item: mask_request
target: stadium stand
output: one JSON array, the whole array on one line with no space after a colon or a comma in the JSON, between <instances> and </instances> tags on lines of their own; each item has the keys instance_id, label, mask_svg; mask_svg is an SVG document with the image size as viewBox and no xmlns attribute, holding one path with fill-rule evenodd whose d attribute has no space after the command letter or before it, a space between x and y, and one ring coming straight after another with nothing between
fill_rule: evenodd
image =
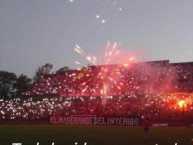
<instances>
[{"instance_id":1,"label":"stadium stand","mask_svg":"<svg viewBox=\"0 0 193 145\"><path fill-rule=\"evenodd\" d=\"M70 70L50 75L43 76L33 83L29 89L22 97L9 100L0 100L0 120L34 120L32 121L42 120L49 121L50 116L58 115L62 116L79 115L89 115L113 117L137 117L143 120L147 119L156 122L172 122L176 121L187 122L193 122L193 62L181 63L171 63L167 60L162 61L143 62L128 64L122 64L98 66L90 66L77 70Z\"/></svg>"}]
</instances>

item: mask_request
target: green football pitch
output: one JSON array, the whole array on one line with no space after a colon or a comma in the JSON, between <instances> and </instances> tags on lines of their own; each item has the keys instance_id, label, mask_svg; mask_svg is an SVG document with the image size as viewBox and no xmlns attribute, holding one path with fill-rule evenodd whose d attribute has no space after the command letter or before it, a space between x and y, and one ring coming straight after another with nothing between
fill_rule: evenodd
<instances>
[{"instance_id":1,"label":"green football pitch","mask_svg":"<svg viewBox=\"0 0 193 145\"><path fill-rule=\"evenodd\" d=\"M0 125L0 145L12 145L12 143L22 143L22 145L157 145L193 145L193 128L175 128L171 127L163 128L165 127L150 128L149 133L144 133L142 127L115 126L77 126L43 125Z\"/></svg>"}]
</instances>

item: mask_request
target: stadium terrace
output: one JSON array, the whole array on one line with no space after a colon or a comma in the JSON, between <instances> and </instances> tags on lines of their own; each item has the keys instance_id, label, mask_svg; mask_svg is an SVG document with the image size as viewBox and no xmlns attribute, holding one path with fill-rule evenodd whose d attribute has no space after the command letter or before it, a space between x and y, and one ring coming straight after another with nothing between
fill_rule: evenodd
<instances>
[{"instance_id":1,"label":"stadium terrace","mask_svg":"<svg viewBox=\"0 0 193 145\"><path fill-rule=\"evenodd\" d=\"M36 121L50 121L50 118L54 116L69 116L78 115L104 117L125 118L139 118L140 121L149 120L153 122L183 122L193 124L193 62L179 63L171 63L167 60L157 61L133 63L126 65L121 64L111 65L88 66L78 70L68 70L50 75L42 76L35 82L31 86L28 91L23 93L23 96L9 100L0 100L0 120L5 121L12 120L27 121L31 120Z\"/></svg>"},{"instance_id":2,"label":"stadium terrace","mask_svg":"<svg viewBox=\"0 0 193 145\"><path fill-rule=\"evenodd\" d=\"M167 61L159 61L135 63L129 64L126 66L123 64L119 65L93 66L84 67L80 70L69 70L51 75L43 76L36 82L34 83L26 94L27 96L36 95L58 95L66 97L87 96L117 95L126 94L124 95L132 94L171 93L192 92L193 90L192 83L193 85L193 62L181 63L170 63L166 60Z\"/></svg>"}]
</instances>

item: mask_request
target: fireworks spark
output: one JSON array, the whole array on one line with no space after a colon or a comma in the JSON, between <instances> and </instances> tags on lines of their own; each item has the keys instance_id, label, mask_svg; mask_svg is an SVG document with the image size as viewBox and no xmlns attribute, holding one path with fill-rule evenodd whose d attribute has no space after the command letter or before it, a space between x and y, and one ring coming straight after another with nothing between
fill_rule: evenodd
<instances>
[{"instance_id":1,"label":"fireworks spark","mask_svg":"<svg viewBox=\"0 0 193 145\"><path fill-rule=\"evenodd\" d=\"M100 21L102 22L100 23L105 24L106 22L106 20L104 19Z\"/></svg>"},{"instance_id":2,"label":"fireworks spark","mask_svg":"<svg viewBox=\"0 0 193 145\"><path fill-rule=\"evenodd\" d=\"M69 0L70 3L73 3L75 1L73 0Z\"/></svg>"},{"instance_id":3,"label":"fireworks spark","mask_svg":"<svg viewBox=\"0 0 193 145\"><path fill-rule=\"evenodd\" d=\"M120 4L116 1L118 0L114 0L110 3L112 3L113 8L115 11L120 12L123 10L120 6Z\"/></svg>"},{"instance_id":4,"label":"fireworks spark","mask_svg":"<svg viewBox=\"0 0 193 145\"><path fill-rule=\"evenodd\" d=\"M96 17L96 19L99 19L100 17L101 16L97 14Z\"/></svg>"},{"instance_id":5,"label":"fireworks spark","mask_svg":"<svg viewBox=\"0 0 193 145\"><path fill-rule=\"evenodd\" d=\"M122 8L118 8L117 11L120 12L122 11Z\"/></svg>"},{"instance_id":6,"label":"fireworks spark","mask_svg":"<svg viewBox=\"0 0 193 145\"><path fill-rule=\"evenodd\" d=\"M75 49L76 52L82 55L84 54L84 52L82 48L78 45L76 44L74 49Z\"/></svg>"},{"instance_id":7,"label":"fireworks spark","mask_svg":"<svg viewBox=\"0 0 193 145\"><path fill-rule=\"evenodd\" d=\"M76 61L74 62L79 65L80 65L80 62Z\"/></svg>"},{"instance_id":8,"label":"fireworks spark","mask_svg":"<svg viewBox=\"0 0 193 145\"><path fill-rule=\"evenodd\" d=\"M123 58L120 54L121 51L118 49L117 48L118 43L116 42L111 45L110 42L108 42L105 48L105 52L103 58L104 59L97 59L97 57L95 56L87 55L81 47L77 44L75 46L75 52L83 56L88 63L92 66L96 66L97 64L98 74L97 72L96 76L91 76L90 73L93 70L86 67L86 69L82 72L85 77L89 79L83 81L85 82L81 84L83 88L81 92L85 92L90 87L89 85L95 86L95 88L94 92L100 92L101 96L103 96L103 104L105 104L107 96L109 96L112 89L122 90L124 86L124 81L123 83L124 77L124 76L120 71L119 67L128 67L129 65L130 62L131 64L134 60L134 57L125 57L128 59L125 59L126 63L121 64L123 65L118 65L117 62L116 63L117 65L113 65L113 67L109 67L110 64L111 66L113 62L116 58L121 59ZM100 83L100 81L104 83L101 85L97 84L97 87L96 84L96 80L97 78ZM78 65L80 65L80 61L76 61L74 62ZM102 62L98 62L98 60L103 60ZM100 64L104 64L105 65L100 65ZM94 81L94 85L93 83Z\"/></svg>"},{"instance_id":9,"label":"fireworks spark","mask_svg":"<svg viewBox=\"0 0 193 145\"><path fill-rule=\"evenodd\" d=\"M185 101L184 100L180 100L178 103L179 108L187 107L187 105Z\"/></svg>"}]
</instances>

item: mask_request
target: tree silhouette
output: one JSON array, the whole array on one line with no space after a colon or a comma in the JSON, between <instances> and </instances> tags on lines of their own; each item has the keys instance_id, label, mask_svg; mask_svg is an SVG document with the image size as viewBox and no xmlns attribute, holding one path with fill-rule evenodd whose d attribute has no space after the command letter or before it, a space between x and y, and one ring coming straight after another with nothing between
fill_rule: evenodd
<instances>
[{"instance_id":1,"label":"tree silhouette","mask_svg":"<svg viewBox=\"0 0 193 145\"><path fill-rule=\"evenodd\" d=\"M25 75L23 74L21 74L17 79L15 88L16 86L17 89L17 96L22 94L22 93L26 92L29 87L32 80Z\"/></svg>"},{"instance_id":2,"label":"tree silhouette","mask_svg":"<svg viewBox=\"0 0 193 145\"><path fill-rule=\"evenodd\" d=\"M14 73L5 71L0 71L0 98L2 99L15 97L16 96L16 92L17 90L15 88L17 76Z\"/></svg>"},{"instance_id":3,"label":"tree silhouette","mask_svg":"<svg viewBox=\"0 0 193 145\"><path fill-rule=\"evenodd\" d=\"M38 67L38 70L37 68L36 73L34 77L34 81L37 81L41 76L48 75L50 74L53 67L53 65L49 63L46 63L46 64L40 67Z\"/></svg>"}]
</instances>

